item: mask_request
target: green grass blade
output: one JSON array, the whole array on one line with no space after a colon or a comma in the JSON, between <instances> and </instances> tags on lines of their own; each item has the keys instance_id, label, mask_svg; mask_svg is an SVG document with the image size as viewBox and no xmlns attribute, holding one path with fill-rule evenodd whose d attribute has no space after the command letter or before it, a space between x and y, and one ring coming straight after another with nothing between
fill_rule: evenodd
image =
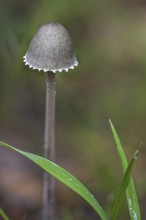
<instances>
[{"instance_id":1,"label":"green grass blade","mask_svg":"<svg viewBox=\"0 0 146 220\"><path fill-rule=\"evenodd\" d=\"M128 206L130 216L131 220L141 220L141 215L138 200L136 192L134 183L132 177L130 177L130 179L129 183L127 187L126 193ZM111 128L115 142L117 146L118 153L122 164L123 172L125 173L128 166L128 163L122 146L120 140L116 131L111 121L112 120L109 120Z\"/></svg>"},{"instance_id":2,"label":"green grass blade","mask_svg":"<svg viewBox=\"0 0 146 220\"><path fill-rule=\"evenodd\" d=\"M108 220L108 217L98 202L95 198L90 192L80 181L67 171L61 167L54 163L40 156L30 153L22 151L11 146L5 143L0 141L0 146L10 149L26 157L32 161L47 172L52 175L57 179L63 183L79 195L90 204L93 209L95 210L102 220Z\"/></svg>"},{"instance_id":3,"label":"green grass blade","mask_svg":"<svg viewBox=\"0 0 146 220\"><path fill-rule=\"evenodd\" d=\"M129 182L131 173L134 163L135 159L137 159L137 157L138 151L136 151L129 164L127 168L121 183L120 187L118 191L115 199L113 208L112 213L111 220L116 220L119 212L119 210L121 206L123 199L125 195L125 192Z\"/></svg>"},{"instance_id":4,"label":"green grass blade","mask_svg":"<svg viewBox=\"0 0 146 220\"><path fill-rule=\"evenodd\" d=\"M9 220L8 216L6 214L2 209L1 207L0 210L0 215L3 219L4 220Z\"/></svg>"}]
</instances>

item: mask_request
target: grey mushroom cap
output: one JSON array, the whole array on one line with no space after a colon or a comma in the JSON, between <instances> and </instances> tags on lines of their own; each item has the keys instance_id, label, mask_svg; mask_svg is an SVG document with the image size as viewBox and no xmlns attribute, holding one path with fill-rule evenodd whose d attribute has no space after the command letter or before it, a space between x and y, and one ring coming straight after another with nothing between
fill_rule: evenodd
<instances>
[{"instance_id":1,"label":"grey mushroom cap","mask_svg":"<svg viewBox=\"0 0 146 220\"><path fill-rule=\"evenodd\" d=\"M68 71L68 69L73 69L75 65L76 67L78 64L77 59L76 59L72 42L70 35L66 29L60 24L56 22L51 22L42 26L41 26L33 38L24 57L24 61L26 65L29 65L29 67L34 69L43 70L44 72L51 71L55 73L57 71L64 71L62 70Z\"/></svg>"}]
</instances>

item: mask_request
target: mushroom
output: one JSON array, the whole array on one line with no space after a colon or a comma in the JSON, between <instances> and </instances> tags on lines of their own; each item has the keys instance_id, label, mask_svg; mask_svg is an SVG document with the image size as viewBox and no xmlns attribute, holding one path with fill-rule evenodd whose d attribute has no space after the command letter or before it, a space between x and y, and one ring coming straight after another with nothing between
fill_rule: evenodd
<instances>
[{"instance_id":1,"label":"mushroom","mask_svg":"<svg viewBox=\"0 0 146 220\"><path fill-rule=\"evenodd\" d=\"M46 72L46 103L45 118L44 141L44 157L52 161L56 160L55 159L55 96L56 92L55 87L55 76L57 71L62 72L63 70L67 71L73 68L78 65L77 59L76 59L72 42L70 35L66 29L62 25L57 22L50 22L44 25L39 28L32 40L24 57L25 66L26 64L31 68ZM46 173L44 173L43 182L43 210L42 214L43 216L43 220L49 219L54 220L55 216L54 205L55 197L54 188L55 190L54 178Z\"/></svg>"}]
</instances>

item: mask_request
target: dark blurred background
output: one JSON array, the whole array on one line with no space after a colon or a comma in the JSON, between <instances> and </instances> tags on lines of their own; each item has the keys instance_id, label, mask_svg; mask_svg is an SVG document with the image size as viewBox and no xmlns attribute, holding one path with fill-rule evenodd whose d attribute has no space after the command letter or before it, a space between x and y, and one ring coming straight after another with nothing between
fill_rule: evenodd
<instances>
[{"instance_id":1,"label":"dark blurred background","mask_svg":"<svg viewBox=\"0 0 146 220\"><path fill-rule=\"evenodd\" d=\"M56 119L56 162L71 172L77 177L93 192L104 208L109 214L112 206L114 197L120 183L122 176L121 166L111 132L108 120L111 119L115 126L122 141L125 152L129 160L135 150L143 143L140 149L141 153L134 167L133 173L139 198L143 220L146 216L145 208L146 198L146 177L145 170L146 152L145 148L146 138L146 2L142 0L89 0L80 1L62 0L35 0L29 1L9 0L1 1L0 1L0 125L0 139L21 149L38 154L43 155L43 143L45 96L45 73L32 70L25 66L23 62L23 57L32 38L39 26L50 21L57 21L63 24L71 34L79 64L74 70L57 74ZM24 219L29 220L41 220L42 170L26 159L8 150L0 149L0 206L5 210L12 220ZM56 181L56 211L59 219L75 220L98 219L94 211L78 196L66 187ZM129 219L125 200L118 220Z\"/></svg>"}]
</instances>

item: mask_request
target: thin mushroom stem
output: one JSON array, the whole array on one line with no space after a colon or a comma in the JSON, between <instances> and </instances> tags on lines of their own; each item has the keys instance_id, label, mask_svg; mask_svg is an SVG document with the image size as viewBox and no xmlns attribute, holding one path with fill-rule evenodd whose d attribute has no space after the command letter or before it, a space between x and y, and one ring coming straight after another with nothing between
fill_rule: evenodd
<instances>
[{"instance_id":1,"label":"thin mushroom stem","mask_svg":"<svg viewBox=\"0 0 146 220\"><path fill-rule=\"evenodd\" d=\"M55 75L53 72L49 71L46 76L46 103L45 118L45 122L44 141L44 157L52 161L56 160L55 159L55 95L56 91L55 86ZM53 177L47 173L44 173L43 180L43 207L42 214L43 220L55 220L55 181Z\"/></svg>"}]
</instances>

